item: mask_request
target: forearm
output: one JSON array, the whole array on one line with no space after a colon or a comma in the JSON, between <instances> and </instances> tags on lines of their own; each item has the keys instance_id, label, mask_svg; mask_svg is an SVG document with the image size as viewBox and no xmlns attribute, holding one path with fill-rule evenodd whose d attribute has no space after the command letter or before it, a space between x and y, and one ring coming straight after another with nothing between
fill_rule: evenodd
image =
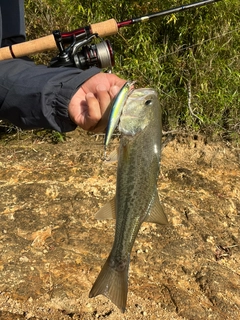
<instances>
[{"instance_id":1,"label":"forearm","mask_svg":"<svg viewBox=\"0 0 240 320\"><path fill-rule=\"evenodd\" d=\"M100 72L100 69L92 68L82 72L76 68L48 68L45 66L37 66L32 62L28 62L18 59L12 60L0 61L0 119L5 119L24 129L41 128L48 128L63 132L74 130L76 126L70 119L68 113L68 105L73 95L84 82L94 75Z\"/></svg>"}]
</instances>

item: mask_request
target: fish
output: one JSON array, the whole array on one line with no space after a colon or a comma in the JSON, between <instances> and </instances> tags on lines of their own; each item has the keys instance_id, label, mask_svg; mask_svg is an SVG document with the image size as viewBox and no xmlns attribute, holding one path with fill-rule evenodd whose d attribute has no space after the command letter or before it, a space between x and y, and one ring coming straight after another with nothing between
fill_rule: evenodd
<instances>
[{"instance_id":1,"label":"fish","mask_svg":"<svg viewBox=\"0 0 240 320\"><path fill-rule=\"evenodd\" d=\"M110 141L111 137L119 122L123 107L125 103L133 85L136 81L133 82L127 81L120 90L119 92L113 101L112 104L111 112L110 113L105 135L104 144L105 150Z\"/></svg>"},{"instance_id":2,"label":"fish","mask_svg":"<svg viewBox=\"0 0 240 320\"><path fill-rule=\"evenodd\" d=\"M112 249L93 286L89 294L90 299L91 298L101 294L105 296L109 299L124 313L126 309L128 289L128 276L130 260L130 256L136 237L143 222L149 222L164 225L168 223L167 217L160 202L157 189L157 184L160 167L161 141L162 130L161 117L161 109L157 93L154 89L146 88L134 89L128 97L120 118L119 129L121 134L118 157L116 191L115 197L98 211L96 218L103 219L116 218L115 233Z\"/></svg>"}]
</instances>

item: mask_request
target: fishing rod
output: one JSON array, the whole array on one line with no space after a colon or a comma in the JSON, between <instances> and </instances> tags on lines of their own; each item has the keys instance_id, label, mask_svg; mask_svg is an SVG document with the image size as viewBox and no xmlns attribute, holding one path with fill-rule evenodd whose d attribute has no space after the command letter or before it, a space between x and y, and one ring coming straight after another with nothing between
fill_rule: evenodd
<instances>
[{"instance_id":1,"label":"fishing rod","mask_svg":"<svg viewBox=\"0 0 240 320\"><path fill-rule=\"evenodd\" d=\"M113 19L93 24L68 32L53 31L52 35L47 36L6 47L0 49L0 60L5 60L30 55L48 50L58 49L59 53L56 57L51 60L50 67L68 66L73 67L77 67L81 69L87 69L93 66L101 68L113 67L114 63L114 57L112 48L110 43L108 40L102 41L102 37L110 36L118 33L120 28L132 25L136 23L149 21L149 20L198 7L214 3L222 0L204 0L198 2L182 5L174 8L119 22ZM92 44L90 43L98 37L101 41L100 43Z\"/></svg>"}]
</instances>

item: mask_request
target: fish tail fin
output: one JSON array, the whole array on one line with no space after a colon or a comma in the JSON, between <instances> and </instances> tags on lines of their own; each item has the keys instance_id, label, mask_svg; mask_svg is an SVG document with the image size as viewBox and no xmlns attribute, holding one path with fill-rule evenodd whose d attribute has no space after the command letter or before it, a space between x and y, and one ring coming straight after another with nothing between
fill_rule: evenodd
<instances>
[{"instance_id":1,"label":"fish tail fin","mask_svg":"<svg viewBox=\"0 0 240 320\"><path fill-rule=\"evenodd\" d=\"M89 294L89 298L91 298L101 294L105 296L109 299L124 313L126 308L127 297L128 289L128 275L129 263L127 263L125 267L120 271L115 269L110 266L110 258L108 258L104 265L95 282Z\"/></svg>"}]
</instances>

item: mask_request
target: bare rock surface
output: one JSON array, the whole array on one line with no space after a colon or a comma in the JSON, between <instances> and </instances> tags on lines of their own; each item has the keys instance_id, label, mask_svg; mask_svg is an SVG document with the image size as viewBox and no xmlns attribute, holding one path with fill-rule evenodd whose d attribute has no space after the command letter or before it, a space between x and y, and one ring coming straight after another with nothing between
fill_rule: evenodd
<instances>
[{"instance_id":1,"label":"bare rock surface","mask_svg":"<svg viewBox=\"0 0 240 320\"><path fill-rule=\"evenodd\" d=\"M158 185L159 194L169 219L169 224L165 226L143 223L132 251L130 267L127 309L123 315L105 296L88 299L89 291L111 249L114 233L114 221L98 221L93 217L99 208L114 196L116 180L116 162L106 165L103 161L103 137L91 136L80 130L67 134L67 141L55 145L43 140L24 135L18 140L5 137L0 140L0 251L0 319L47 319L51 320L68 319L137 319L188 320L209 319L213 320L240 319L240 252L239 248L240 218L240 150L227 145L222 142L209 142L203 137L197 135L189 136L179 135L164 148ZM119 144L116 138L109 147L113 149Z\"/></svg>"}]
</instances>

